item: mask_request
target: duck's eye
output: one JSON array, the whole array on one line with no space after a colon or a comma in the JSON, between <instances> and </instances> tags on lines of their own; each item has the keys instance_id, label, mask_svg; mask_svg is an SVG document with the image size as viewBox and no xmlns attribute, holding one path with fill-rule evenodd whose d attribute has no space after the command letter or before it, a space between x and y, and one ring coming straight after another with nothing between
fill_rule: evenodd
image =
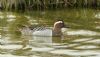
<instances>
[{"instance_id":1,"label":"duck's eye","mask_svg":"<svg viewBox=\"0 0 100 57\"><path fill-rule=\"evenodd\" d=\"M59 25L60 27L64 27L64 23L60 23Z\"/></svg>"}]
</instances>

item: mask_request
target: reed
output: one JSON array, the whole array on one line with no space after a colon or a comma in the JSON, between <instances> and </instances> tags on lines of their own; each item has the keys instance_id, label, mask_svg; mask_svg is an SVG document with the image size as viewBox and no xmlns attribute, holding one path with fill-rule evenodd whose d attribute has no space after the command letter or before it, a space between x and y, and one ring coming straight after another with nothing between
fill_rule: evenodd
<instances>
[{"instance_id":1,"label":"reed","mask_svg":"<svg viewBox=\"0 0 100 57\"><path fill-rule=\"evenodd\" d=\"M53 9L57 8L55 9L60 8L64 8L68 7L66 8L73 7L99 7L100 5L100 0L0 0L0 7L1 9L10 10L14 9L15 10L28 10L26 9L31 10L29 9L36 10L34 9L38 10L49 9Z\"/></svg>"}]
</instances>

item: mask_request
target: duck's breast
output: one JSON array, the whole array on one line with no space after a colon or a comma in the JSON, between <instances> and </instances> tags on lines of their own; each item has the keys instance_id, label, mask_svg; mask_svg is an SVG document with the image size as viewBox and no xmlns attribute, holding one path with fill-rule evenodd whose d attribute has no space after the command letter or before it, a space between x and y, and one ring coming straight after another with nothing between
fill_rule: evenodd
<instances>
[{"instance_id":1,"label":"duck's breast","mask_svg":"<svg viewBox=\"0 0 100 57\"><path fill-rule=\"evenodd\" d=\"M52 36L52 30L50 29L44 29L46 30L42 30L34 31L33 34L35 36Z\"/></svg>"}]
</instances>

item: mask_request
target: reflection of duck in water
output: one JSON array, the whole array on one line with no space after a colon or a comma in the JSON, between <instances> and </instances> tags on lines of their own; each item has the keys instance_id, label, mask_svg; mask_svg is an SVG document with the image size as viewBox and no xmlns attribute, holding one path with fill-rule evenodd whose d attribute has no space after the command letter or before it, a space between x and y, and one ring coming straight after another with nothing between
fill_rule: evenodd
<instances>
[{"instance_id":1,"label":"reflection of duck in water","mask_svg":"<svg viewBox=\"0 0 100 57\"><path fill-rule=\"evenodd\" d=\"M55 22L53 28L53 29L42 27L35 28L31 29L30 27L24 26L22 27L24 28L18 29L21 31L22 35L28 35L41 36L55 36L62 35L62 33L61 29L65 26L63 21L62 20L58 20L60 21Z\"/></svg>"}]
</instances>

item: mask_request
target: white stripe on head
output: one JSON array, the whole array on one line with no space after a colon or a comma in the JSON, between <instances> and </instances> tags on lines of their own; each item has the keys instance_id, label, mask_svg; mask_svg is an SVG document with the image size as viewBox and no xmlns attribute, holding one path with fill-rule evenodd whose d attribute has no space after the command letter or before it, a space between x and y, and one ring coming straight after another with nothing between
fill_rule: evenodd
<instances>
[{"instance_id":1,"label":"white stripe on head","mask_svg":"<svg viewBox=\"0 0 100 57\"><path fill-rule=\"evenodd\" d=\"M58 21L54 23L54 27L56 24L63 23L63 21L62 21Z\"/></svg>"}]
</instances>

